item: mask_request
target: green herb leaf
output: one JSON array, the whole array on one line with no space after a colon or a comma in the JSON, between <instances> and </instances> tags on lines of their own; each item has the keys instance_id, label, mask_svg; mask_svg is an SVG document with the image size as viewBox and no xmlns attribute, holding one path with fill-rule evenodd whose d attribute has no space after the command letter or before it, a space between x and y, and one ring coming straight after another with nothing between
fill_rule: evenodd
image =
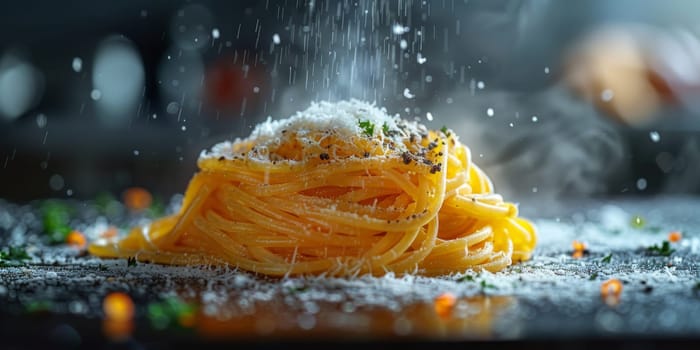
<instances>
[{"instance_id":1,"label":"green herb leaf","mask_svg":"<svg viewBox=\"0 0 700 350\"><path fill-rule=\"evenodd\" d=\"M444 125L443 125L441 129L439 130L448 137L451 135L451 134L448 128Z\"/></svg>"},{"instance_id":2,"label":"green herb leaf","mask_svg":"<svg viewBox=\"0 0 700 350\"><path fill-rule=\"evenodd\" d=\"M480 284L480 286L482 290L483 291L487 289L497 289L497 287L495 285L487 283L486 280L482 280Z\"/></svg>"},{"instance_id":3,"label":"green herb leaf","mask_svg":"<svg viewBox=\"0 0 700 350\"><path fill-rule=\"evenodd\" d=\"M647 247L647 251L650 253L659 255L664 256L670 256L675 250L671 248L670 243L669 241L664 240L661 246L655 245Z\"/></svg>"},{"instance_id":4,"label":"green herb leaf","mask_svg":"<svg viewBox=\"0 0 700 350\"><path fill-rule=\"evenodd\" d=\"M374 135L374 124L372 123L368 120L364 121L359 121L359 126L363 131L363 132L366 136L370 136L370 137Z\"/></svg>"},{"instance_id":5,"label":"green herb leaf","mask_svg":"<svg viewBox=\"0 0 700 350\"><path fill-rule=\"evenodd\" d=\"M696 292L700 292L700 282L698 282L693 286L693 290Z\"/></svg>"},{"instance_id":6,"label":"green herb leaf","mask_svg":"<svg viewBox=\"0 0 700 350\"><path fill-rule=\"evenodd\" d=\"M39 300L35 301L32 301L25 305L25 308L26 312L31 313L50 311L53 305L51 301L45 300Z\"/></svg>"},{"instance_id":7,"label":"green herb leaf","mask_svg":"<svg viewBox=\"0 0 700 350\"><path fill-rule=\"evenodd\" d=\"M591 279L591 281L596 279L597 278L599 274L596 272L592 274L591 274L589 278L590 281Z\"/></svg>"},{"instance_id":8,"label":"green herb leaf","mask_svg":"<svg viewBox=\"0 0 700 350\"><path fill-rule=\"evenodd\" d=\"M69 225L70 211L65 205L55 201L47 201L42 207L42 219L44 232L47 234L50 244L63 244L71 230Z\"/></svg>"},{"instance_id":9,"label":"green herb leaf","mask_svg":"<svg viewBox=\"0 0 700 350\"><path fill-rule=\"evenodd\" d=\"M630 223L632 227L637 229L641 229L645 226L645 222L644 218L639 215L634 215L636 216L633 216Z\"/></svg>"},{"instance_id":10,"label":"green herb leaf","mask_svg":"<svg viewBox=\"0 0 700 350\"><path fill-rule=\"evenodd\" d=\"M458 279L457 282L474 282L475 280L473 276L471 275L467 275Z\"/></svg>"},{"instance_id":11,"label":"green herb leaf","mask_svg":"<svg viewBox=\"0 0 700 350\"><path fill-rule=\"evenodd\" d=\"M109 208L113 203L118 202L112 194L108 192L100 192L95 198L94 203L96 207L101 214L108 214Z\"/></svg>"},{"instance_id":12,"label":"green herb leaf","mask_svg":"<svg viewBox=\"0 0 700 350\"><path fill-rule=\"evenodd\" d=\"M18 246L11 246L7 248L7 252L4 251L0 251L0 260L15 261L29 260L31 258L27 253L24 247Z\"/></svg>"},{"instance_id":13,"label":"green herb leaf","mask_svg":"<svg viewBox=\"0 0 700 350\"><path fill-rule=\"evenodd\" d=\"M383 134L388 136L389 134L389 125L385 122L384 124L383 122L382 128Z\"/></svg>"},{"instance_id":14,"label":"green herb leaf","mask_svg":"<svg viewBox=\"0 0 700 350\"><path fill-rule=\"evenodd\" d=\"M308 287L306 286L302 286L298 287L294 287L288 288L288 292L291 294L303 293L304 292L308 290Z\"/></svg>"},{"instance_id":15,"label":"green herb leaf","mask_svg":"<svg viewBox=\"0 0 700 350\"><path fill-rule=\"evenodd\" d=\"M127 266L130 267L137 266L137 261L136 257L128 257L127 262Z\"/></svg>"},{"instance_id":16,"label":"green herb leaf","mask_svg":"<svg viewBox=\"0 0 700 350\"><path fill-rule=\"evenodd\" d=\"M613 253L609 253L608 255L601 259L601 262L604 263L610 263L612 258Z\"/></svg>"},{"instance_id":17,"label":"green herb leaf","mask_svg":"<svg viewBox=\"0 0 700 350\"><path fill-rule=\"evenodd\" d=\"M158 197L156 197L152 202L151 206L147 209L147 216L151 218L157 218L161 217L165 215L165 206L162 200Z\"/></svg>"},{"instance_id":18,"label":"green herb leaf","mask_svg":"<svg viewBox=\"0 0 700 350\"><path fill-rule=\"evenodd\" d=\"M196 310L196 305L184 301L176 297L171 297L159 302L150 303L147 307L147 315L153 327L157 329L165 329L174 326L188 327L192 325L185 322L195 316Z\"/></svg>"}]
</instances>

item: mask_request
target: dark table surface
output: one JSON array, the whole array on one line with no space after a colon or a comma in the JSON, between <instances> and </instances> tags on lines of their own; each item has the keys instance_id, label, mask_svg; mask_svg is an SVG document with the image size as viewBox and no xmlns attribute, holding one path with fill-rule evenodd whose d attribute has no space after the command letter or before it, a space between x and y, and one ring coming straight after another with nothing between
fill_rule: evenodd
<instances>
[{"instance_id":1,"label":"dark table surface","mask_svg":"<svg viewBox=\"0 0 700 350\"><path fill-rule=\"evenodd\" d=\"M5 263L0 269L0 336L7 346L56 345L69 348L84 347L167 348L177 344L263 345L272 347L290 342L345 345L352 344L377 345L398 342L451 345L498 340L500 344L555 345L559 348L570 348L638 345L651 348L700 342L700 197L659 197L649 198L567 201L556 214L539 215L534 208L521 208L539 226L539 244L533 259L495 274L470 272L437 278L415 276L347 279L308 277L302 278L266 279L224 267L175 267L138 263L131 267L126 260L101 260L66 246L48 246L42 230L42 202L19 205L0 201L0 246L24 245L32 260ZM113 224L122 229L148 218L143 214L129 214L117 203L105 213L93 201L61 202L73 210L71 225L94 238ZM104 320L103 298L112 291L128 293L136 307L133 322L119 326ZM183 327L176 320L164 325L153 318L153 305L162 305L171 299L192 307L194 318ZM435 310L434 298L446 291L457 296L457 303L449 316L440 316ZM682 231L682 241L670 244L674 253L664 256L648 252L646 246L661 245L671 231ZM601 297L601 284L612 277L621 280L624 289L616 300ZM579 259L572 258L572 243L575 239L587 243L588 253ZM168 211L174 211L181 197L174 197Z\"/></svg>"}]
</instances>

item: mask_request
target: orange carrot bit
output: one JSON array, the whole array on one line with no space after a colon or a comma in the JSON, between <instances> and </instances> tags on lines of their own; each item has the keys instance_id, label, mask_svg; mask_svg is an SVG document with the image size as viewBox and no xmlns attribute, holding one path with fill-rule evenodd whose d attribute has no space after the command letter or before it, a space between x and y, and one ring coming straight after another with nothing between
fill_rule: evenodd
<instances>
[{"instance_id":1,"label":"orange carrot bit","mask_svg":"<svg viewBox=\"0 0 700 350\"><path fill-rule=\"evenodd\" d=\"M613 278L607 280L602 283L601 288L601 293L603 296L614 295L618 296L621 294L622 290L622 283L617 279Z\"/></svg>"},{"instance_id":2,"label":"orange carrot bit","mask_svg":"<svg viewBox=\"0 0 700 350\"><path fill-rule=\"evenodd\" d=\"M87 242L86 238L81 232L74 230L70 232L66 238L66 243L69 245L81 250L85 248L87 244Z\"/></svg>"},{"instance_id":3,"label":"orange carrot bit","mask_svg":"<svg viewBox=\"0 0 700 350\"><path fill-rule=\"evenodd\" d=\"M623 288L622 283L617 279L613 278L608 280L607 280L601 284L601 296L606 304L610 306L614 306L618 304L620 300L620 296Z\"/></svg>"},{"instance_id":4,"label":"orange carrot bit","mask_svg":"<svg viewBox=\"0 0 700 350\"><path fill-rule=\"evenodd\" d=\"M143 188L139 187L133 187L124 191L123 196L123 200L127 208L133 211L141 211L146 209L151 206L152 200L152 196L149 191Z\"/></svg>"},{"instance_id":5,"label":"orange carrot bit","mask_svg":"<svg viewBox=\"0 0 700 350\"><path fill-rule=\"evenodd\" d=\"M103 301L103 310L106 318L118 322L124 322L133 319L135 307L133 301L127 294L120 292L114 292L107 295Z\"/></svg>"},{"instance_id":6,"label":"orange carrot bit","mask_svg":"<svg viewBox=\"0 0 700 350\"><path fill-rule=\"evenodd\" d=\"M679 242L682 238L682 233L679 231L671 231L668 236L668 240L671 242Z\"/></svg>"},{"instance_id":7,"label":"orange carrot bit","mask_svg":"<svg viewBox=\"0 0 700 350\"><path fill-rule=\"evenodd\" d=\"M572 258L575 259L579 259L583 257L583 253L585 253L581 250L575 250L572 254Z\"/></svg>"},{"instance_id":8,"label":"orange carrot bit","mask_svg":"<svg viewBox=\"0 0 700 350\"><path fill-rule=\"evenodd\" d=\"M116 321L111 319L103 319L102 322L103 333L110 339L113 341L118 341L120 342L129 339L133 332L134 324L133 320L120 321Z\"/></svg>"},{"instance_id":9,"label":"orange carrot bit","mask_svg":"<svg viewBox=\"0 0 700 350\"><path fill-rule=\"evenodd\" d=\"M577 240L574 240L572 244L574 252L578 251L582 252L587 249L587 247L585 243Z\"/></svg>"},{"instance_id":10,"label":"orange carrot bit","mask_svg":"<svg viewBox=\"0 0 700 350\"><path fill-rule=\"evenodd\" d=\"M456 298L454 294L447 292L441 294L435 298L434 303L435 312L441 317L449 317L454 307L456 302Z\"/></svg>"},{"instance_id":11,"label":"orange carrot bit","mask_svg":"<svg viewBox=\"0 0 700 350\"><path fill-rule=\"evenodd\" d=\"M101 233L100 236L102 238L112 238L117 236L118 232L117 228L113 226L109 226L108 229Z\"/></svg>"}]
</instances>

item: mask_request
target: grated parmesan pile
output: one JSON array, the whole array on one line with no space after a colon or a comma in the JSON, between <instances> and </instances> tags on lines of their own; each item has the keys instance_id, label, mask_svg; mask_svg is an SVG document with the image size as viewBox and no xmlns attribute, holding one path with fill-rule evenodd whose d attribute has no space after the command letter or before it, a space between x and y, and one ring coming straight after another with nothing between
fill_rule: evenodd
<instances>
[{"instance_id":1,"label":"grated parmesan pile","mask_svg":"<svg viewBox=\"0 0 700 350\"><path fill-rule=\"evenodd\" d=\"M199 159L212 158L236 159L240 157L265 161L274 160L289 160L275 158L275 150L284 145L298 144L305 148L318 147L319 132L342 140L351 140L358 137L366 137L385 149L385 154L397 155L408 150L406 144L421 140L428 135L428 129L422 124L401 119L399 115L389 115L385 108L379 108L375 104L353 99L348 101L330 102L325 101L312 103L310 107L286 119L274 120L270 117L264 122L256 126L248 138L243 139L237 138L234 142L227 141L214 145L210 151L203 151ZM252 149L240 146L249 145Z\"/></svg>"}]
</instances>

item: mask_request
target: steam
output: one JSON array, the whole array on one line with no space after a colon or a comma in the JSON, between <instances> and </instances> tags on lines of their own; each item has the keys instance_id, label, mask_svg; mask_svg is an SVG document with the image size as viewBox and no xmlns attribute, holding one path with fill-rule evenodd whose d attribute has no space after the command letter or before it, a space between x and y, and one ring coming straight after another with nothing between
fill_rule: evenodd
<instances>
[{"instance_id":1,"label":"steam","mask_svg":"<svg viewBox=\"0 0 700 350\"><path fill-rule=\"evenodd\" d=\"M501 92L481 92L474 96L468 90L457 92L452 99L465 102L457 104L438 103L429 108L439 122L448 125L459 135L462 142L469 146L475 163L484 169L494 181L497 191L511 198L549 200L565 197L599 195L609 192L615 179L621 177L627 170L626 151L622 136L613 124L603 118L589 105L571 96L562 88L555 86L547 90L533 94Z\"/></svg>"}]
</instances>

